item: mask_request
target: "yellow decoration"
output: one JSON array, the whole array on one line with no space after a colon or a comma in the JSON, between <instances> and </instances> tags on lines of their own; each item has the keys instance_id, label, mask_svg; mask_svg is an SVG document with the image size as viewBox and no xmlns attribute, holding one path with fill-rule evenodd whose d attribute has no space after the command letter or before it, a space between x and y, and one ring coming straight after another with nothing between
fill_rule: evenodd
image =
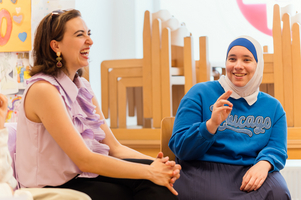
<instances>
[{"instance_id":1,"label":"yellow decoration","mask_svg":"<svg viewBox=\"0 0 301 200\"><path fill-rule=\"evenodd\" d=\"M32 47L31 44L31 0L24 0L20 1L16 0L2 0L0 11L0 52L11 52L26 51L30 51Z\"/></svg>"}]
</instances>

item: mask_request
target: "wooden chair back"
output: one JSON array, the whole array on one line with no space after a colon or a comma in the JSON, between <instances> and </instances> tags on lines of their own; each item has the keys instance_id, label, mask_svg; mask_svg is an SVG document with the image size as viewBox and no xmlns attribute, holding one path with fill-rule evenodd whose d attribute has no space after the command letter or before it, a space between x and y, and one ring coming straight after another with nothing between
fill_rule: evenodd
<instances>
[{"instance_id":1,"label":"wooden chair back","mask_svg":"<svg viewBox=\"0 0 301 200\"><path fill-rule=\"evenodd\" d=\"M172 135L172 132L175 118L173 117L165 117L167 118L163 118L161 124L161 136L160 151L163 152L164 156L169 156L170 161L171 160L175 160L175 156L173 152L170 149L168 145L170 139Z\"/></svg>"},{"instance_id":2,"label":"wooden chair back","mask_svg":"<svg viewBox=\"0 0 301 200\"><path fill-rule=\"evenodd\" d=\"M151 73L152 79L151 83L152 91L152 122L154 128L161 128L161 120L166 116L172 116L172 109L171 105L172 96L170 84L170 76L172 75L183 76L184 72L184 37L190 35L189 31L187 30L186 26L179 26L177 19L173 18L162 22L160 18L152 20L151 49ZM167 68L164 66L171 66ZM168 90L168 93L164 92Z\"/></svg>"},{"instance_id":3,"label":"wooden chair back","mask_svg":"<svg viewBox=\"0 0 301 200\"><path fill-rule=\"evenodd\" d=\"M264 54L264 59L265 63L264 70L264 74L262 83L274 83L274 97L278 99L282 105L286 113L288 129L288 151L289 159L301 159L301 104L300 106L301 98L301 91L299 87L301 84L301 65L300 42L300 14L295 15L295 12L291 12L287 13L287 10L292 10L288 7L280 8L278 4L275 4L273 14L273 34L274 54Z\"/></svg>"},{"instance_id":4,"label":"wooden chair back","mask_svg":"<svg viewBox=\"0 0 301 200\"><path fill-rule=\"evenodd\" d=\"M143 59L105 60L101 64L102 108L105 118L110 117L111 124L111 128L118 128L120 123L125 128L126 116L120 117L121 113L125 113L126 99L129 105L133 105L128 108L128 113L132 116L134 112L133 108L137 99L133 97L131 102L129 93L135 95L136 90L130 89L131 85L138 87L141 85L132 84L132 78L142 78L142 101L143 111L141 115L144 121L148 120L152 120L152 128L161 128L161 120L165 117L175 115L177 106L184 93L178 88L175 89L170 83L172 75L181 76L185 75L185 84L179 85L185 87L185 93L198 81L202 81L209 80L210 70L208 68L207 37L200 37L200 58L205 58L195 62L193 55L193 46L192 37L184 25L180 26L178 20L173 17L166 10L153 13L146 11L144 15L143 38ZM137 74L131 73L132 69L140 72ZM122 100L118 97L118 93L122 94ZM122 90L118 91L119 84ZM206 68L201 67L205 64ZM174 85L179 86L178 82ZM196 73L200 75L195 76ZM162 66L168 66L167 68Z\"/></svg>"}]
</instances>

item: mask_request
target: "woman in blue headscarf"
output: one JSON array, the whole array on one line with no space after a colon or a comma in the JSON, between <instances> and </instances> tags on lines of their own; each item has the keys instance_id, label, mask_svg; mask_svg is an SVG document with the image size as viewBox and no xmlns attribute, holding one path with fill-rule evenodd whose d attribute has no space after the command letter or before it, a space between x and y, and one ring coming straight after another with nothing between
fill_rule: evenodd
<instances>
[{"instance_id":1,"label":"woman in blue headscarf","mask_svg":"<svg viewBox=\"0 0 301 200\"><path fill-rule=\"evenodd\" d=\"M193 86L183 98L178 109L174 125L173 133L169 143L170 148L176 156L178 163L182 165L181 178L173 185L179 193L179 198L184 200L197 199L215 200L224 199L238 200L245 199L277 199L282 200L290 199L290 194L285 181L279 171L284 167L287 157L287 128L285 111L278 100L267 94L258 90L262 80L264 64L262 50L260 44L252 38L247 36L242 36L234 40L228 47L226 61L226 76L221 76L220 80L200 83Z\"/></svg>"}]
</instances>

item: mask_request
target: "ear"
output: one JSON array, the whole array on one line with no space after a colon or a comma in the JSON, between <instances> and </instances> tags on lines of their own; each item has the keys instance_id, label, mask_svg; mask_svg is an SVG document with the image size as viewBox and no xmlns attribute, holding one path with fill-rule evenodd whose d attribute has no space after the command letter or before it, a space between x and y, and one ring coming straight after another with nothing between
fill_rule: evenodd
<instances>
[{"instance_id":1,"label":"ear","mask_svg":"<svg viewBox=\"0 0 301 200\"><path fill-rule=\"evenodd\" d=\"M58 52L60 52L60 48L58 47L60 47L59 42L55 40L51 40L50 45L50 46L55 53Z\"/></svg>"}]
</instances>

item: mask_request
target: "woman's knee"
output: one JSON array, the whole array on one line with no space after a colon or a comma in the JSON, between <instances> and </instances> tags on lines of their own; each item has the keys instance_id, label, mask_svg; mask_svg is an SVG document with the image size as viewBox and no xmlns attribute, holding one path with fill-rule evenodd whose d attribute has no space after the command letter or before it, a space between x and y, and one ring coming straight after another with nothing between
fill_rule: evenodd
<instances>
[{"instance_id":1,"label":"woman's knee","mask_svg":"<svg viewBox=\"0 0 301 200\"><path fill-rule=\"evenodd\" d=\"M286 182L282 175L281 176L280 172L274 172L270 174L269 175L267 181L266 179L266 184L270 187L270 191L269 192L273 198L269 198L269 199L278 200L287 200L291 199L290 193Z\"/></svg>"}]
</instances>

